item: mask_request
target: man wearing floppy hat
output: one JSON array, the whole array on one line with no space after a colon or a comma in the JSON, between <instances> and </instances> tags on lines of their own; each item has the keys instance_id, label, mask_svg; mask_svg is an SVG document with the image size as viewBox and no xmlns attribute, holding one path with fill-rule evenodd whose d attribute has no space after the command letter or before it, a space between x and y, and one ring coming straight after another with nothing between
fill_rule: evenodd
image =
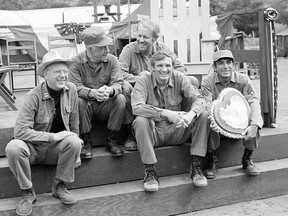
<instances>
[{"instance_id":1,"label":"man wearing floppy hat","mask_svg":"<svg viewBox=\"0 0 288 216\"><path fill-rule=\"evenodd\" d=\"M244 137L243 142L242 142L245 147L244 153L242 159L242 166L248 175L257 175L260 173L257 167L253 163L251 158L253 151L257 148L260 137L259 129L261 129L263 125L259 100L254 87L251 81L247 75L234 71L234 56L230 50L219 50L213 54L213 65L215 72L207 76L202 80L201 87L202 93L207 102L209 108L211 107L212 101L216 100L222 90L229 87L237 89L243 94L249 105L251 111L250 124L243 133ZM208 179L212 179L216 177L217 167L218 162L216 155L216 151L220 144L220 140L223 136L211 130L209 137L207 152L209 160L209 167L204 173Z\"/></svg>"},{"instance_id":2,"label":"man wearing floppy hat","mask_svg":"<svg viewBox=\"0 0 288 216\"><path fill-rule=\"evenodd\" d=\"M38 66L37 71L38 75L46 80L40 84L28 93L20 111L14 129L14 139L8 143L5 150L9 167L17 180L22 192L22 198L19 204L16 208L17 215L29 215L32 211L33 205L36 201L36 197L31 178L31 172L30 165L38 164L57 165L56 172L52 187L52 194L55 198L59 198L64 204L74 204L77 200L66 188L64 182L74 182L74 166L79 156L82 144L82 140L78 138L79 126L77 92L75 85L71 83L67 82L68 69L72 62L64 60L56 51L50 51L44 55L42 64Z\"/></svg>"},{"instance_id":3,"label":"man wearing floppy hat","mask_svg":"<svg viewBox=\"0 0 288 216\"><path fill-rule=\"evenodd\" d=\"M83 30L82 37L87 50L84 51L73 58L74 64L71 66L68 80L74 83L77 88L79 99L80 136L84 142L84 146L81 152L81 158L92 158L92 141L90 135L90 131L92 127L92 120L108 121L107 124L108 131L105 144L106 150L110 152L114 156L122 156L124 153L122 146L119 145L116 138L118 133L123 125L131 125L133 118L130 101L126 95L122 93L123 78L117 58L109 53L108 45L112 43L112 39L106 36L104 30L99 27L91 27Z\"/></svg>"}]
</instances>

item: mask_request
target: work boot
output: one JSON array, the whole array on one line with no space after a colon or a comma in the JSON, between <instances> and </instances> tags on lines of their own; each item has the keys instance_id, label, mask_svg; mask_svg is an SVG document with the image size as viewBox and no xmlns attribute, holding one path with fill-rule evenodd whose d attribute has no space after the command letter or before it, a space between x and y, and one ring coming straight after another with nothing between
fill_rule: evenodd
<instances>
[{"instance_id":1,"label":"work boot","mask_svg":"<svg viewBox=\"0 0 288 216\"><path fill-rule=\"evenodd\" d=\"M144 183L144 187L145 191L150 192L158 191L159 189L159 183L158 178L155 171L155 167L154 164L145 164L145 172Z\"/></svg>"},{"instance_id":2,"label":"work boot","mask_svg":"<svg viewBox=\"0 0 288 216\"><path fill-rule=\"evenodd\" d=\"M52 196L61 200L62 203L67 204L72 204L77 202L77 201L76 197L69 192L66 188L66 187L63 181L54 179L52 187Z\"/></svg>"},{"instance_id":3,"label":"work boot","mask_svg":"<svg viewBox=\"0 0 288 216\"><path fill-rule=\"evenodd\" d=\"M82 134L81 133L80 138L83 140L84 144L81 150L80 157L82 159L91 159L93 157L92 148L92 140L89 133L84 133L86 134Z\"/></svg>"},{"instance_id":4,"label":"work boot","mask_svg":"<svg viewBox=\"0 0 288 216\"><path fill-rule=\"evenodd\" d=\"M200 187L206 186L208 185L206 177L202 174L201 167L201 163L202 157L197 155L192 155L192 162L190 167L191 177L193 182L195 186Z\"/></svg>"},{"instance_id":5,"label":"work boot","mask_svg":"<svg viewBox=\"0 0 288 216\"><path fill-rule=\"evenodd\" d=\"M22 196L20 203L17 205L16 209L16 213L17 215L26 216L31 214L33 209L33 205L36 201L36 195L34 190L33 187L32 188L25 190L21 190Z\"/></svg>"},{"instance_id":6,"label":"work boot","mask_svg":"<svg viewBox=\"0 0 288 216\"><path fill-rule=\"evenodd\" d=\"M136 151L137 149L137 144L132 132L132 129L131 124L127 124L129 125L126 125L127 129L127 134L128 132L127 138L124 142L124 149L127 151Z\"/></svg>"},{"instance_id":7,"label":"work boot","mask_svg":"<svg viewBox=\"0 0 288 216\"><path fill-rule=\"evenodd\" d=\"M208 170L207 168L204 172L204 176L205 175L207 179L214 179L216 176L218 164L218 160L217 159L215 150L214 150L211 152L206 153L208 154Z\"/></svg>"},{"instance_id":8,"label":"work boot","mask_svg":"<svg viewBox=\"0 0 288 216\"><path fill-rule=\"evenodd\" d=\"M253 151L254 150L249 150L245 148L244 153L242 159L242 167L246 172L247 175L251 176L255 175L259 175L260 173L259 169L255 166L251 158Z\"/></svg>"},{"instance_id":9,"label":"work boot","mask_svg":"<svg viewBox=\"0 0 288 216\"><path fill-rule=\"evenodd\" d=\"M122 146L121 146L117 144L117 140L116 137L117 133L118 132L114 131L108 129L108 133L107 135L106 142L105 146L106 150L112 154L112 156L119 157L119 156L123 156L124 152Z\"/></svg>"}]
</instances>

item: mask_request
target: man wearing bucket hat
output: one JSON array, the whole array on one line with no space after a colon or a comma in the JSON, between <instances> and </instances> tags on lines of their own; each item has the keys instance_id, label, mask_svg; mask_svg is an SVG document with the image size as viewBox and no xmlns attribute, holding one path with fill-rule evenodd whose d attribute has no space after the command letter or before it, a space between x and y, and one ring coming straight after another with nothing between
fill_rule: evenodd
<instances>
[{"instance_id":1,"label":"man wearing bucket hat","mask_svg":"<svg viewBox=\"0 0 288 216\"><path fill-rule=\"evenodd\" d=\"M254 87L251 81L247 75L234 71L234 56L230 50L218 50L213 55L213 65L215 72L207 76L202 80L201 87L202 93L207 102L209 109L212 104L212 102L218 98L221 91L226 88L234 88L238 90L243 94L249 105L251 112L250 122L248 127L244 130L243 134L244 138L242 142L245 147L244 153L242 159L242 166L248 175L257 175L260 173L258 169L252 161L251 157L253 152L257 148L260 137L259 129L261 129L263 125L259 100ZM211 130L209 137L207 152L209 160L209 167L204 173L208 179L212 179L216 177L217 167L218 163L216 155L216 151L220 144L220 140L223 136L213 130Z\"/></svg>"},{"instance_id":2,"label":"man wearing bucket hat","mask_svg":"<svg viewBox=\"0 0 288 216\"><path fill-rule=\"evenodd\" d=\"M78 136L79 131L78 124L79 126L77 95L77 91L74 84L67 82L68 69L72 62L64 60L56 51L50 51L44 55L42 64L38 66L37 71L38 75L46 80L37 86L28 93L18 116L14 130L14 139L8 143L5 150L9 167L17 180L22 192L22 198L19 204L16 208L17 215L29 215L32 211L33 205L36 201L36 197L31 178L31 172L30 165L38 164L57 165L56 172L52 187L52 194L55 198L59 198L64 204L74 204L77 200L66 188L64 182L74 182L74 166L80 153L82 141Z\"/></svg>"},{"instance_id":3,"label":"man wearing bucket hat","mask_svg":"<svg viewBox=\"0 0 288 216\"><path fill-rule=\"evenodd\" d=\"M84 142L84 146L81 152L81 158L92 158L92 141L90 135L90 131L92 127L92 120L108 121L107 124L108 131L105 144L106 150L110 152L114 156L122 156L124 153L122 146L117 143L117 135L124 124L126 126L131 124L133 120L131 105L126 95L122 92L123 78L117 58L109 53L108 45L112 43L112 39L106 36L104 30L99 27L91 27L83 30L82 37L87 50L84 51L73 58L74 64L71 66L68 80L74 83L77 88L79 99L80 136Z\"/></svg>"}]
</instances>

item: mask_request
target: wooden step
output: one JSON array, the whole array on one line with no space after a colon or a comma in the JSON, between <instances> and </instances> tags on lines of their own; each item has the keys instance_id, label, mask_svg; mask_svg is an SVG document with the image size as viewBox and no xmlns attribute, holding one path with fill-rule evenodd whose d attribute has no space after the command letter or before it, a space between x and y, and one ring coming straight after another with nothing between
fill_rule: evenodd
<instances>
[{"instance_id":1,"label":"wooden step","mask_svg":"<svg viewBox=\"0 0 288 216\"><path fill-rule=\"evenodd\" d=\"M240 166L219 169L218 174L216 179L208 181L208 187L202 188L198 188L192 185L189 173L159 178L160 182L160 188L158 192L150 193L143 192L143 180L85 188L71 190L72 193L77 196L79 202L71 206L65 206L61 204L59 200L52 197L51 193L39 194L32 215L58 215L65 216L94 215L106 215L133 216L137 215L146 216L155 215L159 216L174 215L190 212L198 210L247 201L267 198L269 197L282 195L288 193L288 159L283 159L256 163L261 171L260 176L247 177ZM19 203L20 197L14 198L0 199L0 215L15 215L15 206Z\"/></svg>"},{"instance_id":2,"label":"wooden step","mask_svg":"<svg viewBox=\"0 0 288 216\"><path fill-rule=\"evenodd\" d=\"M75 174L76 178L75 182L68 187L73 188L77 188L124 182L143 179L144 173L144 166L141 162L139 152L125 152L124 157L112 157L110 153L106 152L104 147L93 147L94 155L91 160L83 160L81 167L77 169ZM158 162L156 166L159 176L165 176L181 174L189 172L190 160L190 144L188 143L179 146L173 146L157 148L156 151ZM288 147L287 143L288 137L288 132L276 135L268 135L263 137L259 147L253 156L254 162L258 162L284 158L288 158ZM238 142L231 143L230 140L223 140L222 144L217 153L220 168L233 166L241 164L241 159L244 147ZM0 189L0 198L6 198L20 195L19 187L13 175L8 166L6 158L0 158L0 185L5 186ZM55 174L55 166L36 165L32 167L32 175L33 183L37 193L50 192L50 184ZM203 168L207 166L207 161L204 160Z\"/></svg>"}]
</instances>

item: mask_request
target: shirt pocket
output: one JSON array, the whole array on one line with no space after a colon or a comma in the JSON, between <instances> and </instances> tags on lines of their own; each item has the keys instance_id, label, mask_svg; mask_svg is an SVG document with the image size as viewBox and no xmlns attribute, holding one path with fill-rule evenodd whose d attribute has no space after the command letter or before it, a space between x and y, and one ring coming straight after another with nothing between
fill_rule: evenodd
<instances>
[{"instance_id":1,"label":"shirt pocket","mask_svg":"<svg viewBox=\"0 0 288 216\"><path fill-rule=\"evenodd\" d=\"M109 83L109 77L105 76L102 76L98 78L98 81L100 85L108 85Z\"/></svg>"},{"instance_id":2,"label":"shirt pocket","mask_svg":"<svg viewBox=\"0 0 288 216\"><path fill-rule=\"evenodd\" d=\"M37 124L41 125L45 125L49 124L50 120L51 120L49 116L49 114L44 111L40 111L36 117L35 120Z\"/></svg>"},{"instance_id":3,"label":"shirt pocket","mask_svg":"<svg viewBox=\"0 0 288 216\"><path fill-rule=\"evenodd\" d=\"M136 76L138 76L140 72L140 68L136 67L131 67L130 73Z\"/></svg>"},{"instance_id":4,"label":"shirt pocket","mask_svg":"<svg viewBox=\"0 0 288 216\"><path fill-rule=\"evenodd\" d=\"M180 111L181 109L181 107L182 97L178 96L180 97L171 98L168 102L169 102L170 109L176 111Z\"/></svg>"},{"instance_id":5,"label":"shirt pocket","mask_svg":"<svg viewBox=\"0 0 288 216\"><path fill-rule=\"evenodd\" d=\"M86 86L91 86L93 82L93 78L90 76L83 76L83 84Z\"/></svg>"}]
</instances>

